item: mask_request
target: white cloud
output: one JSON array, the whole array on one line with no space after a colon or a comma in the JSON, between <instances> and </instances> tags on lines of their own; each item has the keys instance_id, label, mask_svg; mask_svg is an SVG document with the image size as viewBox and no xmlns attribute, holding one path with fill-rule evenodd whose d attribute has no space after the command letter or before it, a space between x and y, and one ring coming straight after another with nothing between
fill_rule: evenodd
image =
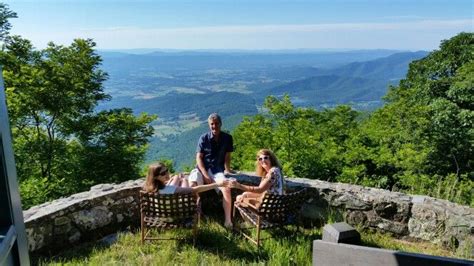
<instances>
[{"instance_id":1,"label":"white cloud","mask_svg":"<svg viewBox=\"0 0 474 266\"><path fill-rule=\"evenodd\" d=\"M148 28L130 27L96 28L72 30L59 32L49 31L38 31L22 34L33 41L39 47L43 47L49 40L61 44L68 44L75 38L93 38L97 43L99 48L140 48L217 49L235 48L244 49L282 49L305 48L380 48L403 49L429 49L437 47L441 39L448 38L461 31L473 31L473 20L465 19L458 20L423 20L407 22L389 23L343 23L296 25L259 25L168 28Z\"/></svg>"}]
</instances>

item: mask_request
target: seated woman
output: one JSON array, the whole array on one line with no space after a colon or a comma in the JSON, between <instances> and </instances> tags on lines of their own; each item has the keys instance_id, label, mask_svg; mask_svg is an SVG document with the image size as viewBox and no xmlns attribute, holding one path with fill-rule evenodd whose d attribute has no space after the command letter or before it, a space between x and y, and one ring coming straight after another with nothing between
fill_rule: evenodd
<instances>
[{"instance_id":1,"label":"seated woman","mask_svg":"<svg viewBox=\"0 0 474 266\"><path fill-rule=\"evenodd\" d=\"M273 193L281 195L284 194L285 181L282 174L280 165L276 157L272 151L267 149L262 149L257 153L256 170L257 175L262 178L259 186L251 186L243 185L235 181L230 181L230 187L243 190L246 192L236 197L236 202L240 203L244 202L254 204L252 205L257 205L266 192Z\"/></svg>"},{"instance_id":2,"label":"seated woman","mask_svg":"<svg viewBox=\"0 0 474 266\"><path fill-rule=\"evenodd\" d=\"M149 165L148 172L145 183L142 189L147 192L157 192L161 194L173 194L178 193L182 194L189 193L198 193L213 189L220 187L228 186L229 181L221 180L211 184L197 186L193 187L189 187L187 180L182 174L176 175L170 178L170 174L166 166L160 162Z\"/></svg>"}]
</instances>

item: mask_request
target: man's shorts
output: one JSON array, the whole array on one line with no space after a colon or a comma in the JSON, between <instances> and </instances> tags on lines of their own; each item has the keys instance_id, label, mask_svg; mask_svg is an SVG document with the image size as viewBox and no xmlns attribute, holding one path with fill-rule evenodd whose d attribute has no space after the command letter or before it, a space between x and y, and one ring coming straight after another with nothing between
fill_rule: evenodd
<instances>
[{"instance_id":1,"label":"man's shorts","mask_svg":"<svg viewBox=\"0 0 474 266\"><path fill-rule=\"evenodd\" d=\"M203 176L197 168L194 168L190 173L188 177L188 181L191 182L195 182L199 185L203 185L204 184L203 180ZM224 174L225 173L220 172L213 174L209 168L208 173L209 176L212 180L216 181L223 180L227 179Z\"/></svg>"}]
</instances>

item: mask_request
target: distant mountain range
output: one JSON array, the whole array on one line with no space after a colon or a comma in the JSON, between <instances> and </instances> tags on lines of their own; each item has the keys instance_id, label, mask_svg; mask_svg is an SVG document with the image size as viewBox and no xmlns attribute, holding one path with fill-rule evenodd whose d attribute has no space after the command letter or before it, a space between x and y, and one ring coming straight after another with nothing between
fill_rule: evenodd
<instances>
[{"instance_id":1,"label":"distant mountain range","mask_svg":"<svg viewBox=\"0 0 474 266\"><path fill-rule=\"evenodd\" d=\"M340 67L329 69L305 68L299 70L302 76L312 75L311 77L298 80L282 85L258 91L256 99L261 100L270 94L277 95L282 95L286 93L295 98L299 105L304 105L317 106L323 104L344 104L356 102L379 101L386 93L389 85L397 85L399 81L406 75L409 63L415 60L422 58L429 53L420 50L419 52L403 53L397 53L386 57L364 62L354 62ZM297 76L296 72L292 71L286 76Z\"/></svg>"},{"instance_id":2,"label":"distant mountain range","mask_svg":"<svg viewBox=\"0 0 474 266\"><path fill-rule=\"evenodd\" d=\"M142 54L127 54L120 52L100 52L103 58L103 68L111 76L105 84L106 90L113 97L111 101L100 104L97 110L121 107L130 107L136 114L143 112L158 115L159 119L153 123L156 132L147 155L147 161L169 158L175 162L177 169L193 164L195 144L199 135L207 130L206 119L209 113L218 112L223 116L225 129L231 131L246 116L257 114L267 95L281 96L288 93L295 105L322 108L332 107L341 104L350 104L357 109L371 110L384 104L381 99L386 93L389 85L397 85L400 79L405 77L410 62L423 58L428 52L405 52L386 50L362 51L313 52L309 51L277 52L273 51L255 52L242 51L234 52L191 51L157 52Z\"/></svg>"},{"instance_id":3,"label":"distant mountain range","mask_svg":"<svg viewBox=\"0 0 474 266\"><path fill-rule=\"evenodd\" d=\"M104 60L104 69L113 70L135 68L150 68L163 70L194 69L224 68L229 69L245 69L292 66L301 66L301 65L326 68L340 66L351 62L372 60L378 58L388 56L398 52L394 50L363 50L332 52L312 52L304 50L300 51L258 51L252 52L246 51L232 52L220 51L222 52L200 51L162 52L153 52L142 54L131 54L116 52L98 51Z\"/></svg>"}]
</instances>

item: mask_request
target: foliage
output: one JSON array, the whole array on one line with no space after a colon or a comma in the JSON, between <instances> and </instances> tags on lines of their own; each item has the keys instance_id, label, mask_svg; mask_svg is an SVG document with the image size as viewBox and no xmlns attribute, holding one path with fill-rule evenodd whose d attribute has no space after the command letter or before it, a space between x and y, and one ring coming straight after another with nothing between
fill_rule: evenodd
<instances>
[{"instance_id":1,"label":"foliage","mask_svg":"<svg viewBox=\"0 0 474 266\"><path fill-rule=\"evenodd\" d=\"M470 33L461 33L449 40L443 41L439 50L433 52L426 57L411 64L406 78L400 82L399 87L392 87L386 97L388 102L384 107L373 113L369 119L361 124L359 135L352 138L354 148L346 170L347 176L363 178L372 183L383 182L378 185L390 189L400 189L414 193L422 193L472 205L473 169L474 136L473 123L474 119L473 104L474 85L473 81L474 63L474 35Z\"/></svg>"},{"instance_id":2,"label":"foliage","mask_svg":"<svg viewBox=\"0 0 474 266\"><path fill-rule=\"evenodd\" d=\"M81 127L77 129L76 133L78 138L81 142L83 147L79 155L80 169L79 175L84 177L83 183L93 185L99 181L103 183L120 182L132 179L136 179L140 177L140 164L148 146L148 137L153 134L153 128L148 125L154 118L154 116L144 115L134 116L132 110L123 108L104 111L86 116L81 123Z\"/></svg>"},{"instance_id":3,"label":"foliage","mask_svg":"<svg viewBox=\"0 0 474 266\"><path fill-rule=\"evenodd\" d=\"M269 148L273 150L281 162L286 175L292 175L329 180L334 179L339 173L342 158L338 155L346 149L345 142L355 128L357 113L346 106L340 106L332 110L327 110L320 112L307 108L295 108L287 95L280 100L272 96L267 98L263 106L269 111L265 114L256 115L252 118L248 117L235 129L234 134L236 149L233 162L235 168L249 170L253 170L256 152L262 148Z\"/></svg>"},{"instance_id":4,"label":"foliage","mask_svg":"<svg viewBox=\"0 0 474 266\"><path fill-rule=\"evenodd\" d=\"M130 109L118 109L95 113L94 109L99 101L111 98L104 93L102 84L108 75L99 69L101 59L94 50L95 44L92 40L77 39L69 46L60 46L50 42L47 48L40 50L34 49L31 42L18 36L10 36L6 39L4 50L0 52L0 62L3 66L3 73L10 121L14 142L14 148L21 193L24 207L26 207L86 189L91 185L106 182L117 182L137 177L139 172L138 166L145 152L148 137L152 134L152 128L148 125L155 117L146 115L135 117Z\"/></svg>"},{"instance_id":5,"label":"foliage","mask_svg":"<svg viewBox=\"0 0 474 266\"><path fill-rule=\"evenodd\" d=\"M8 20L12 18L17 18L17 14L8 8L8 5L4 4L5 3L0 3L0 40L3 41L9 36L9 31L11 28L11 24Z\"/></svg>"},{"instance_id":6,"label":"foliage","mask_svg":"<svg viewBox=\"0 0 474 266\"><path fill-rule=\"evenodd\" d=\"M197 127L185 131L181 133L172 134L168 135L164 138L152 137L150 141L150 146L147 152L146 157L147 163L154 161L170 160L174 162L174 165L178 171L184 171L188 172L194 168L196 163L195 158L196 145L199 138L204 133L209 131L207 121L206 122L208 114L203 114L205 117L205 121L200 123ZM240 113L230 116L224 116L223 126L222 130L228 132L234 128L242 121Z\"/></svg>"},{"instance_id":7,"label":"foliage","mask_svg":"<svg viewBox=\"0 0 474 266\"><path fill-rule=\"evenodd\" d=\"M474 33L461 33L449 40L443 41L439 50L430 53L427 57L411 63L406 78L396 87L391 87L386 97L387 105L368 115L358 113L345 106L339 106L333 109L318 111L307 108L295 108L287 95L279 99L271 95L264 101L265 113L246 118L234 131L237 149L234 158L235 167L249 170L253 168L255 152L263 147L273 149L280 160L287 175L340 181L439 197L460 203L473 205L472 195L474 182L473 160L474 148L474 59Z\"/></svg>"}]
</instances>

